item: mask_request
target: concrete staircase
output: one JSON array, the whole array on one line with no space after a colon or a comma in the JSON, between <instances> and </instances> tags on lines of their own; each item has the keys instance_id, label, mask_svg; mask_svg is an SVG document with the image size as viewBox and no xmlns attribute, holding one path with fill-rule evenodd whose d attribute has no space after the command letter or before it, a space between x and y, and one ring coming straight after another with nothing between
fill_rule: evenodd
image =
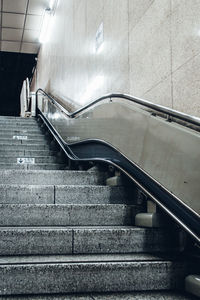
<instances>
[{"instance_id":1,"label":"concrete staircase","mask_svg":"<svg viewBox=\"0 0 200 300\"><path fill-rule=\"evenodd\" d=\"M188 264L183 259L179 251L179 231L166 228L158 229L134 227L134 216L143 209L133 197L133 188L122 186L112 187L104 185L105 180L99 171L86 171L68 170L67 161L60 156L56 150L55 145L51 147L51 139L42 131L41 126L35 119L27 119L11 117L0 117L0 228L0 299L111 299L193 299L192 297L179 292L183 287L185 277L188 273Z\"/></svg>"}]
</instances>

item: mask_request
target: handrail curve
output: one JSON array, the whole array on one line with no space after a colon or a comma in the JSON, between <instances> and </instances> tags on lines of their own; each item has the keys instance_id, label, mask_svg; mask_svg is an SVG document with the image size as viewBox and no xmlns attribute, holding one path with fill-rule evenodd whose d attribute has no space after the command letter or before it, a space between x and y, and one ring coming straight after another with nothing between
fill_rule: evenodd
<instances>
[{"instance_id":1,"label":"handrail curve","mask_svg":"<svg viewBox=\"0 0 200 300\"><path fill-rule=\"evenodd\" d=\"M40 92L44 94L46 96L64 113L70 118L74 118L78 114L86 110L96 104L102 101L107 99L118 98L124 99L132 102L155 110L161 113L168 115L169 118L172 117L179 119L183 121L191 123L195 125L200 126L200 118L183 113L167 107L161 105L155 104L149 101L126 94L118 93L112 93L104 95L92 101L88 104L77 110L71 113L69 112L59 103L51 96L42 89L40 88L36 91L36 95Z\"/></svg>"},{"instance_id":2,"label":"handrail curve","mask_svg":"<svg viewBox=\"0 0 200 300\"><path fill-rule=\"evenodd\" d=\"M149 174L148 174L142 169L133 161L127 158L119 149L117 150L114 145L110 145L109 143L102 140L96 139L80 141L76 143L68 144L62 137L53 125L49 123L48 119L38 107L37 102L36 105L39 111L39 116L46 125L63 150L70 160L75 161L94 161L105 162L110 164L114 166L120 170L130 178L141 190L158 204L163 209L183 228L200 244L200 239L199 228L196 233L193 227L197 228L199 223L199 214L193 210L185 203L181 199L175 195ZM138 179L134 177L130 171L125 168L118 162L113 159L102 157L83 158L77 157L75 153L73 153L73 147L71 150L71 146L75 146L77 144L82 144L86 142L93 142L102 143L108 146L118 153L129 164L140 172L158 188L160 192L166 194L167 204L157 196L153 194L149 188L144 185ZM86 110L92 106L106 99L119 98L125 99L135 103L141 104L146 107L153 109L168 115L170 117L174 117L182 120L200 126L200 119L195 117L190 116L147 101L127 95L121 94L111 94L105 95L88 104L72 113L70 113L60 104L51 96L41 89L38 89L36 93L36 102L38 93L41 93L49 99L54 105L58 107L60 111L64 113L67 117L71 118L75 118L78 114ZM171 206L170 202L172 199L175 200L175 206L179 207L184 215L184 219L188 214L192 214L189 222L194 222L192 223L196 225L192 225L186 226L182 220L182 216L179 216L179 213L175 214L176 207L174 210L169 207Z\"/></svg>"}]
</instances>

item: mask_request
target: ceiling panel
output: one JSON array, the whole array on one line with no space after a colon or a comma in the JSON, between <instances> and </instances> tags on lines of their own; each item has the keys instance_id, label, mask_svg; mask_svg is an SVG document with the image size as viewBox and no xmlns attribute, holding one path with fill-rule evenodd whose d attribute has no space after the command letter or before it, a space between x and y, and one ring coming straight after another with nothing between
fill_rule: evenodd
<instances>
[{"instance_id":1,"label":"ceiling panel","mask_svg":"<svg viewBox=\"0 0 200 300\"><path fill-rule=\"evenodd\" d=\"M3 13L2 16L3 20L2 18L2 27L6 27L19 28L19 29L24 27L24 25L25 15L21 14L15 14L7 13Z\"/></svg>"},{"instance_id":2,"label":"ceiling panel","mask_svg":"<svg viewBox=\"0 0 200 300\"><path fill-rule=\"evenodd\" d=\"M32 15L27 15L25 26L25 29L36 30L40 30L43 17L42 16Z\"/></svg>"},{"instance_id":3,"label":"ceiling panel","mask_svg":"<svg viewBox=\"0 0 200 300\"><path fill-rule=\"evenodd\" d=\"M49 1L47 0L29 0L28 14L43 15L44 11L48 6Z\"/></svg>"},{"instance_id":4,"label":"ceiling panel","mask_svg":"<svg viewBox=\"0 0 200 300\"><path fill-rule=\"evenodd\" d=\"M38 43L38 36L39 38L40 31L30 30L25 30L24 32L23 41L25 42Z\"/></svg>"},{"instance_id":5,"label":"ceiling panel","mask_svg":"<svg viewBox=\"0 0 200 300\"><path fill-rule=\"evenodd\" d=\"M39 48L39 44L33 43L22 43L22 45L21 52L24 53L31 53L33 54L38 52Z\"/></svg>"},{"instance_id":6,"label":"ceiling panel","mask_svg":"<svg viewBox=\"0 0 200 300\"><path fill-rule=\"evenodd\" d=\"M21 41L22 37L23 31L22 29L18 29L6 28L2 28L2 40L9 41Z\"/></svg>"},{"instance_id":7,"label":"ceiling panel","mask_svg":"<svg viewBox=\"0 0 200 300\"><path fill-rule=\"evenodd\" d=\"M6 12L22 13L24 14L26 13L27 1L29 0L3 0L3 11Z\"/></svg>"},{"instance_id":8,"label":"ceiling panel","mask_svg":"<svg viewBox=\"0 0 200 300\"><path fill-rule=\"evenodd\" d=\"M40 44L38 42L43 20L44 16L45 9L49 7L50 0L0 0L0 51L18 52L25 53L38 53Z\"/></svg>"},{"instance_id":9,"label":"ceiling panel","mask_svg":"<svg viewBox=\"0 0 200 300\"><path fill-rule=\"evenodd\" d=\"M22 43L18 42L4 41L2 41L1 44L1 51L12 52L19 52L20 50L20 44Z\"/></svg>"}]
</instances>

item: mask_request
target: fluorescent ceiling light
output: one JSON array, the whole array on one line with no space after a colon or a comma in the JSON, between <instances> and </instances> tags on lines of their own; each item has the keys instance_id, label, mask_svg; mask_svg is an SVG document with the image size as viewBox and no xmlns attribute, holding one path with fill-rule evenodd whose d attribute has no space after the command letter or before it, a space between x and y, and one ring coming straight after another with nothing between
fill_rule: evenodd
<instances>
[{"instance_id":1,"label":"fluorescent ceiling light","mask_svg":"<svg viewBox=\"0 0 200 300\"><path fill-rule=\"evenodd\" d=\"M52 15L51 16L51 11L49 10L45 10L45 12L43 20L42 28L40 34L39 41L40 43L44 43L47 42L48 38L48 36L47 32L50 20Z\"/></svg>"},{"instance_id":2,"label":"fluorescent ceiling light","mask_svg":"<svg viewBox=\"0 0 200 300\"><path fill-rule=\"evenodd\" d=\"M54 7L56 3L56 0L50 0L49 3L49 8L52 10Z\"/></svg>"}]
</instances>

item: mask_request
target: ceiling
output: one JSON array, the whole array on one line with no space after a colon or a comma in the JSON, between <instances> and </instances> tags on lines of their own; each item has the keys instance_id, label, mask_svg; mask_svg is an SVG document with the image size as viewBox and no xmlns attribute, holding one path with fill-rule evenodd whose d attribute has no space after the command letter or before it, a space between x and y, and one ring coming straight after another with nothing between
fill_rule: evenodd
<instances>
[{"instance_id":1,"label":"ceiling","mask_svg":"<svg viewBox=\"0 0 200 300\"><path fill-rule=\"evenodd\" d=\"M48 8L49 0L0 0L0 51L10 52L25 53L34 54L38 53L40 45L38 41L39 37L45 9Z\"/></svg>"}]
</instances>

